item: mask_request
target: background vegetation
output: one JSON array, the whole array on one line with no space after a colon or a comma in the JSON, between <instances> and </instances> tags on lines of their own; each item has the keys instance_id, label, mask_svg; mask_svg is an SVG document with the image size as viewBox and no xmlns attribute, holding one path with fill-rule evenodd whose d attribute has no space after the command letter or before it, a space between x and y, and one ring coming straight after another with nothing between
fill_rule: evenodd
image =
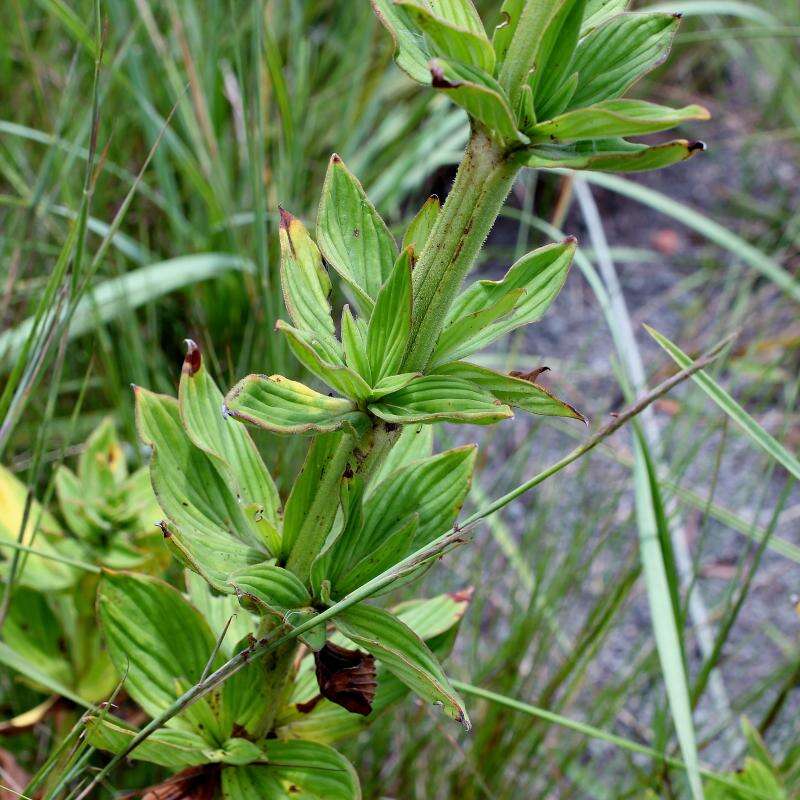
<instances>
[{"instance_id":1,"label":"background vegetation","mask_svg":"<svg viewBox=\"0 0 800 800\"><path fill-rule=\"evenodd\" d=\"M272 327L277 314L277 203L312 221L329 154L339 152L398 231L430 191L445 194L466 136L464 113L408 82L391 61L391 47L366 2L339 0L254 3L102 0L103 31L94 30L95 8L90 1L10 0L0 7L0 457L40 499L51 495L57 465L72 462L80 443L110 414L120 428L132 467L145 463L133 432L131 382L174 394L186 336L199 341L221 386L251 371L296 373ZM564 232L577 235L583 246L566 288L544 321L488 357L490 364L525 370L547 363L553 386L599 424L642 384L653 385L674 367L640 326L645 321L694 354L736 329L742 331L713 373L766 429L796 453L800 437L798 421L800 194L800 8L795 2L674 1L686 17L656 91L640 88L650 100L709 106L715 119L702 127L710 152L660 173L628 178L527 173L516 185L480 269L495 277L515 256ZM501 697L469 697L475 731L466 736L411 700L346 749L360 770L365 797L451 798L686 796L682 774L630 749L641 744L675 756L678 751L653 638L640 557L641 518L635 508L632 434L622 431L594 454L486 523L473 546L449 557L425 590L474 586L476 593L448 667L450 674ZM795 606L800 588L800 494L795 483L693 385L686 385L643 418L674 553L701 761L717 771L738 768L748 745L740 717L761 733L789 798L800 791L800 617ZM479 435L483 460L470 498L475 506L512 488L574 445L575 427L522 418ZM2 744L35 769L65 720L57 714ZM8 672L2 675L3 717L10 718L42 700ZM258 441L278 482L294 473L300 454L262 435ZM130 768L115 785L143 785ZM569 719L600 729L571 731ZM488 28L496 2L483 2ZM546 709L559 718L539 719L535 709ZM446 429L436 447L452 442Z\"/></svg>"}]
</instances>

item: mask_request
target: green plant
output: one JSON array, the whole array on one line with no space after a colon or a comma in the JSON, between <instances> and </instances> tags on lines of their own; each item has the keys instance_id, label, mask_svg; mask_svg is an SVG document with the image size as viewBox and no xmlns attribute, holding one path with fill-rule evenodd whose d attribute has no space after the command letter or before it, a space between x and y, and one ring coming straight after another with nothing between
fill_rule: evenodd
<instances>
[{"instance_id":1,"label":"green plant","mask_svg":"<svg viewBox=\"0 0 800 800\"><path fill-rule=\"evenodd\" d=\"M463 612L463 595L388 609L359 601L413 581L462 537L455 521L470 484L475 458L473 445L431 455L430 425L441 422L488 425L512 417L512 407L533 413L582 419L580 413L535 382L540 370L500 373L463 360L513 330L540 318L563 286L575 249L574 238L538 249L517 260L501 281L478 281L459 292L520 168L526 166L628 171L658 168L692 156L701 146L681 140L653 147L624 140L708 116L698 105L676 110L619 97L633 82L665 57L677 20L669 14L615 15L621 5L570 0L506 0L503 23L490 43L470 0L438 3L375 0L376 12L395 38L398 62L411 76L446 93L470 114L472 135L446 204L427 201L397 244L358 182L337 155L331 159L319 208L315 244L300 221L281 210L281 285L290 322L276 325L298 362L337 394L325 394L281 375L245 377L224 398L192 341L183 364L178 399L135 388L138 434L153 450L150 467L153 488L166 518L161 525L168 548L196 576L188 579L193 605L157 580L107 570L99 590L99 613L114 661L129 693L154 720L139 732L127 729L106 715L91 717L88 740L117 754L89 789L126 753L182 771L175 780L191 783L215 774L226 797L284 796L297 789L312 797L359 797L358 783L348 762L319 742L337 738L381 709L381 687L405 687L469 727L468 714L435 656L435 640L450 633ZM312 435L305 462L283 507L271 476L241 421L283 436ZM350 304L343 306L338 337L323 258L339 275ZM233 596L247 611L229 649L226 625L210 627L207 620L234 617ZM311 688L311 657L298 659L298 642L312 652L320 700ZM550 474L595 445L595 440L551 469Z\"/></svg>"}]
</instances>

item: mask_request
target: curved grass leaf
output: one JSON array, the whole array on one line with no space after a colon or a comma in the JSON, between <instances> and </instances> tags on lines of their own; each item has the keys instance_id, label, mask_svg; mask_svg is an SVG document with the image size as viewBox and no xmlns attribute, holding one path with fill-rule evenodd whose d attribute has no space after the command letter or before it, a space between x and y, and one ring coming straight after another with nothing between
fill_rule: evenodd
<instances>
[{"instance_id":1,"label":"curved grass leaf","mask_svg":"<svg viewBox=\"0 0 800 800\"><path fill-rule=\"evenodd\" d=\"M384 378L396 374L403 362L411 324L412 300L411 260L413 251L407 247L399 256L389 277L378 292L373 311L370 317L366 341L366 347L373 386Z\"/></svg>"},{"instance_id":2,"label":"curved grass leaf","mask_svg":"<svg viewBox=\"0 0 800 800\"><path fill-rule=\"evenodd\" d=\"M462 701L450 685L438 661L423 640L404 623L387 611L362 603L348 608L335 617L335 622L340 631L349 639L375 656L383 666L423 699L433 704L441 704L446 714L459 722L469 731L471 725Z\"/></svg>"},{"instance_id":3,"label":"curved grass leaf","mask_svg":"<svg viewBox=\"0 0 800 800\"><path fill-rule=\"evenodd\" d=\"M145 761L172 769L177 771L192 766L208 763L209 744L199 735L191 731L164 728L154 732L151 736L135 749L130 757L136 760ZM115 754L123 752L137 732L116 718L91 716L86 719L86 738L89 744L101 750Z\"/></svg>"},{"instance_id":4,"label":"curved grass leaf","mask_svg":"<svg viewBox=\"0 0 800 800\"><path fill-rule=\"evenodd\" d=\"M785 468L795 479L800 480L800 461L753 419L734 398L705 372L700 370L691 377L715 403L743 430L750 440ZM664 336L648 326L644 326L647 331L681 368L685 368L693 363L688 356Z\"/></svg>"},{"instance_id":5,"label":"curved grass leaf","mask_svg":"<svg viewBox=\"0 0 800 800\"><path fill-rule=\"evenodd\" d=\"M670 51L672 40L679 24L680 17L674 14L650 13L627 13L609 18L587 35L579 44L570 67L570 72L578 72L579 82L570 104L574 108L588 106L601 101L621 96L640 78L664 61Z\"/></svg>"},{"instance_id":6,"label":"curved grass leaf","mask_svg":"<svg viewBox=\"0 0 800 800\"><path fill-rule=\"evenodd\" d=\"M503 374L484 367L464 362L454 362L436 367L434 374L447 375L469 381L487 391L502 402L530 413L549 416L569 417L586 422L585 418L575 408L553 396L547 389L527 379Z\"/></svg>"},{"instance_id":7,"label":"curved grass leaf","mask_svg":"<svg viewBox=\"0 0 800 800\"><path fill-rule=\"evenodd\" d=\"M335 336L335 328L328 299L331 289L331 283L323 264L319 250L300 221L281 208L280 238L281 248L281 282L285 306L297 328L313 334L327 360L337 363L341 362L340 348Z\"/></svg>"},{"instance_id":8,"label":"curved grass leaf","mask_svg":"<svg viewBox=\"0 0 800 800\"><path fill-rule=\"evenodd\" d=\"M187 602L179 592L161 580L131 573L108 573L103 576L98 591L98 616L102 625L110 655L129 695L153 718L171 706L187 688L199 682L215 648L215 638L199 612ZM215 693L199 701L171 720L168 725L184 730L193 730L211 744L224 738L218 719L212 708L212 701L219 696ZM214 661L218 666L222 659L218 656Z\"/></svg>"},{"instance_id":9,"label":"curved grass leaf","mask_svg":"<svg viewBox=\"0 0 800 800\"><path fill-rule=\"evenodd\" d=\"M199 348L190 340L184 362L179 387L179 410L185 430L192 442L219 463L231 489L244 505L255 504L274 527L278 525L278 511L280 501L276 487L249 433L243 425L233 424L222 416L223 396L207 370ZM271 551L276 553L274 536L269 543Z\"/></svg>"},{"instance_id":10,"label":"curved grass leaf","mask_svg":"<svg viewBox=\"0 0 800 800\"><path fill-rule=\"evenodd\" d=\"M448 422L487 425L513 416L510 408L469 382L455 378L436 375L430 375L415 379L404 388L368 406L370 412L384 421L397 424Z\"/></svg>"},{"instance_id":11,"label":"curved grass leaf","mask_svg":"<svg viewBox=\"0 0 800 800\"><path fill-rule=\"evenodd\" d=\"M350 428L361 425L367 419L350 400L323 395L298 382L279 376L249 375L234 386L225 398L225 411L235 418L279 434L330 432L346 426Z\"/></svg>"},{"instance_id":12,"label":"curved grass leaf","mask_svg":"<svg viewBox=\"0 0 800 800\"><path fill-rule=\"evenodd\" d=\"M689 120L707 120L710 116L707 110L697 105L692 105L679 109L674 109L641 100L618 99L604 101L590 106L570 111L551 120L538 124L529 130L530 137L555 142L570 142L579 140L602 139L618 136L642 135L669 129Z\"/></svg>"},{"instance_id":13,"label":"curved grass leaf","mask_svg":"<svg viewBox=\"0 0 800 800\"><path fill-rule=\"evenodd\" d=\"M436 54L475 67L492 74L495 63L495 53L486 35L480 18L469 0L463 0L448 4L441 4L433 10L418 0L397 0L395 4L404 9L411 20L426 36ZM446 16L445 12L452 10L460 12Z\"/></svg>"},{"instance_id":14,"label":"curved grass leaf","mask_svg":"<svg viewBox=\"0 0 800 800\"><path fill-rule=\"evenodd\" d=\"M291 350L299 362L333 389L348 398L358 401L365 399L370 395L370 386L358 372L345 365L328 363L317 349L316 340L308 335L278 319L275 328L287 338Z\"/></svg>"},{"instance_id":15,"label":"curved grass leaf","mask_svg":"<svg viewBox=\"0 0 800 800\"><path fill-rule=\"evenodd\" d=\"M468 114L488 128L495 131L503 139L510 142L527 142L527 137L519 131L508 98L499 83L490 75L476 68L454 61L441 58L430 61L431 85L447 94L454 102L466 110Z\"/></svg>"},{"instance_id":16,"label":"curved grass leaf","mask_svg":"<svg viewBox=\"0 0 800 800\"><path fill-rule=\"evenodd\" d=\"M397 256L397 246L385 223L367 197L359 181L346 167L338 155L334 155L331 159L324 183L318 212L316 233L319 246L325 258L353 291L362 311L370 313L381 287L390 275Z\"/></svg>"}]
</instances>

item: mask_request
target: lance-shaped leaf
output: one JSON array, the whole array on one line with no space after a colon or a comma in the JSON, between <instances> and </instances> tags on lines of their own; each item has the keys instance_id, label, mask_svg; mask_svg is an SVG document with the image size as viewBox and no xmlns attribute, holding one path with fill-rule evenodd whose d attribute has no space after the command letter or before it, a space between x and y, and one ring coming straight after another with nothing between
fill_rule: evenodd
<instances>
[{"instance_id":1,"label":"lance-shaped leaf","mask_svg":"<svg viewBox=\"0 0 800 800\"><path fill-rule=\"evenodd\" d=\"M315 437L311 445L300 473L294 483L286 505L284 520L282 560L287 560L298 540L306 541L310 531L316 531L320 536L320 541L324 542L337 514L341 480L350 456L349 448L345 446L349 438L348 433L338 432Z\"/></svg>"},{"instance_id":2,"label":"lance-shaped leaf","mask_svg":"<svg viewBox=\"0 0 800 800\"><path fill-rule=\"evenodd\" d=\"M611 18L587 35L579 44L570 67L570 72L578 72L579 83L571 102L571 107L583 107L605 100L621 96L640 78L665 60L669 52L674 35L680 21L680 16L660 13L625 13Z\"/></svg>"},{"instance_id":3,"label":"lance-shaped leaf","mask_svg":"<svg viewBox=\"0 0 800 800\"><path fill-rule=\"evenodd\" d=\"M291 572L275 565L264 563L233 574L229 580L243 605L262 614L270 614L283 618L287 611L310 607L312 600L310 595L300 580Z\"/></svg>"},{"instance_id":4,"label":"lance-shaped leaf","mask_svg":"<svg viewBox=\"0 0 800 800\"><path fill-rule=\"evenodd\" d=\"M369 383L372 380L367 352L367 326L362 319L355 319L348 305L344 305L342 313L341 322L341 336L344 352L345 364L360 375Z\"/></svg>"},{"instance_id":5,"label":"lance-shaped leaf","mask_svg":"<svg viewBox=\"0 0 800 800\"><path fill-rule=\"evenodd\" d=\"M455 326L462 330L460 343L453 335L443 335L442 352L437 351L433 362L437 364L461 358L484 347L518 327L534 322L542 316L563 287L576 247L576 240L570 237L563 242L551 244L528 253L513 264L501 281L480 280L470 285L454 302L446 318L444 332ZM509 294L520 290L524 290L510 312L492 322L488 321L493 312L482 313L488 309L503 311ZM483 325L475 329L463 321L476 319L483 320Z\"/></svg>"},{"instance_id":6,"label":"lance-shaped leaf","mask_svg":"<svg viewBox=\"0 0 800 800\"><path fill-rule=\"evenodd\" d=\"M581 37L587 36L591 31L611 18L616 16L625 10L629 4L629 0L587 0L585 8L583 21L581 29Z\"/></svg>"},{"instance_id":7,"label":"lance-shaped leaf","mask_svg":"<svg viewBox=\"0 0 800 800\"><path fill-rule=\"evenodd\" d=\"M690 120L706 120L710 115L705 108L695 105L674 109L644 101L628 99L605 100L595 105L570 111L549 121L538 124L528 131L532 137L539 140L549 140L555 142L567 142L592 139L605 139L617 136L641 135L669 129Z\"/></svg>"},{"instance_id":8,"label":"lance-shaped leaf","mask_svg":"<svg viewBox=\"0 0 800 800\"><path fill-rule=\"evenodd\" d=\"M98 615L103 628L110 656L129 695L153 718L170 707L181 694L200 680L215 650L215 639L204 619L173 587L158 579L131 573L108 573L103 575L98 591ZM225 738L212 703L218 696L213 694L199 700L166 724L184 730L192 730L211 743ZM217 655L211 667L221 664L221 657Z\"/></svg>"},{"instance_id":9,"label":"lance-shaped leaf","mask_svg":"<svg viewBox=\"0 0 800 800\"><path fill-rule=\"evenodd\" d=\"M374 655L386 668L418 695L426 701L442 705L447 715L460 722L469 730L470 722L463 703L449 683L438 661L423 640L395 616L383 609L360 603L345 610L335 618L336 625L347 638Z\"/></svg>"},{"instance_id":10,"label":"lance-shaped leaf","mask_svg":"<svg viewBox=\"0 0 800 800\"><path fill-rule=\"evenodd\" d=\"M547 53L547 59L540 69L534 71L529 80L532 95L535 99L536 119L544 119L543 111L549 104L550 99L557 91L569 73L573 72L570 67L579 37L586 4L586 0L573 0L572 4L566 6L558 25L554 26L551 36L552 44Z\"/></svg>"},{"instance_id":11,"label":"lance-shaped leaf","mask_svg":"<svg viewBox=\"0 0 800 800\"><path fill-rule=\"evenodd\" d=\"M585 418L573 407L552 395L548 390L534 382L534 377L529 378L518 374L506 375L484 367L464 362L454 362L437 367L435 374L448 375L472 382L488 392L501 401L511 406L536 414L550 416L569 417L586 422Z\"/></svg>"},{"instance_id":12,"label":"lance-shaped leaf","mask_svg":"<svg viewBox=\"0 0 800 800\"><path fill-rule=\"evenodd\" d=\"M368 406L371 413L387 422L398 424L449 422L478 424L482 425L491 424L513 416L511 409L473 384L459 379L435 375L429 375L415 379L404 388Z\"/></svg>"},{"instance_id":13,"label":"lance-shaped leaf","mask_svg":"<svg viewBox=\"0 0 800 800\"><path fill-rule=\"evenodd\" d=\"M370 477L370 486L376 486L396 470L410 462L431 457L433 450L433 438L434 426L420 425L418 426L404 426L395 444L378 468Z\"/></svg>"},{"instance_id":14,"label":"lance-shaped leaf","mask_svg":"<svg viewBox=\"0 0 800 800\"><path fill-rule=\"evenodd\" d=\"M478 69L448 59L438 58L430 62L431 85L447 94L454 102L464 108L470 116L509 142L528 142L527 137L518 130L515 118L504 91L498 82L490 75Z\"/></svg>"},{"instance_id":15,"label":"lance-shaped leaf","mask_svg":"<svg viewBox=\"0 0 800 800\"><path fill-rule=\"evenodd\" d=\"M392 472L380 483L372 484L361 509L363 517L350 513L356 524L348 524L334 546L330 574L336 576L343 574L368 556L375 553L392 535L398 534L415 517L417 521L416 530L409 551L422 546L450 527L459 512L469 489L476 451L475 446L467 446L449 450L435 456L419 460L408 461Z\"/></svg>"},{"instance_id":16,"label":"lance-shaped leaf","mask_svg":"<svg viewBox=\"0 0 800 800\"><path fill-rule=\"evenodd\" d=\"M388 534L372 551L368 553L359 561L343 571L341 575L333 580L332 593L336 596L343 596L358 588L374 577L398 563L406 556L413 551L413 545L419 525L419 514L413 514L406 520L398 525L396 529Z\"/></svg>"},{"instance_id":17,"label":"lance-shaped leaf","mask_svg":"<svg viewBox=\"0 0 800 800\"><path fill-rule=\"evenodd\" d=\"M419 211L411 221L403 237L402 245L403 249L411 246L414 260L418 258L422 251L435 224L441 213L441 205L439 199L436 195L431 195L425 202Z\"/></svg>"},{"instance_id":18,"label":"lance-shaped leaf","mask_svg":"<svg viewBox=\"0 0 800 800\"><path fill-rule=\"evenodd\" d=\"M268 555L264 536L236 499L209 456L190 441L181 423L176 399L135 387L137 427L141 440L152 448L150 469L152 484L160 506L174 526L162 526L168 544L180 552L185 563L224 590L227 575L232 571L264 560Z\"/></svg>"},{"instance_id":19,"label":"lance-shaped leaf","mask_svg":"<svg viewBox=\"0 0 800 800\"><path fill-rule=\"evenodd\" d=\"M391 272L397 255L396 243L385 223L367 197L359 181L346 167L338 155L334 154L331 159L323 187L318 213L316 233L320 248L325 258L353 291L361 309L369 314L381 287Z\"/></svg>"},{"instance_id":20,"label":"lance-shaped leaf","mask_svg":"<svg viewBox=\"0 0 800 800\"><path fill-rule=\"evenodd\" d=\"M471 306L476 308L467 313L463 312L457 315L450 313L438 340L432 359L433 363L439 363L460 357L473 351L472 345L475 339L483 336L487 326L511 312L519 303L525 294L525 288L514 289L501 294L479 281L478 287L484 295L485 303L479 304L477 296Z\"/></svg>"},{"instance_id":21,"label":"lance-shaped leaf","mask_svg":"<svg viewBox=\"0 0 800 800\"><path fill-rule=\"evenodd\" d=\"M403 8L399 6L392 0L371 0L372 7L381 24L387 29L394 42L394 57L397 64L407 75L417 82L426 84L429 78L429 74L427 65L432 55L428 51L422 36L417 30Z\"/></svg>"},{"instance_id":22,"label":"lance-shaped leaf","mask_svg":"<svg viewBox=\"0 0 800 800\"><path fill-rule=\"evenodd\" d=\"M350 762L331 747L311 741L270 739L264 742L262 746L266 763L235 767L225 767L222 772L222 795L225 800L289 800L296 795L311 800L361 800L362 795L356 773Z\"/></svg>"},{"instance_id":23,"label":"lance-shaped leaf","mask_svg":"<svg viewBox=\"0 0 800 800\"><path fill-rule=\"evenodd\" d=\"M106 417L87 440L78 461L78 475L87 492L100 495L110 493L127 477L128 473L124 453L118 439L113 421Z\"/></svg>"},{"instance_id":24,"label":"lance-shaped leaf","mask_svg":"<svg viewBox=\"0 0 800 800\"><path fill-rule=\"evenodd\" d=\"M183 364L179 388L179 408L184 427L192 442L211 457L233 492L245 506L253 505L263 510L261 515L277 527L280 501L276 487L246 427L226 420L222 414L223 395L206 369L200 350L194 342L187 340L187 353ZM274 552L275 536L270 543Z\"/></svg>"},{"instance_id":25,"label":"lance-shaped leaf","mask_svg":"<svg viewBox=\"0 0 800 800\"><path fill-rule=\"evenodd\" d=\"M278 319L276 326L276 330L280 331L286 338L293 353L299 362L333 389L348 398L358 401L365 399L370 395L370 387L362 376L348 366L328 363L317 349L314 338Z\"/></svg>"},{"instance_id":26,"label":"lance-shaped leaf","mask_svg":"<svg viewBox=\"0 0 800 800\"><path fill-rule=\"evenodd\" d=\"M421 376L421 373L399 373L401 374L388 375L377 382L372 388L369 393L370 400L377 400L387 395L398 391L406 386L413 380Z\"/></svg>"},{"instance_id":27,"label":"lance-shaped leaf","mask_svg":"<svg viewBox=\"0 0 800 800\"><path fill-rule=\"evenodd\" d=\"M495 53L487 37L481 20L470 0L459 0L445 4L439 4L433 9L420 0L396 0L396 4L405 10L409 17L426 36L436 54L466 64L476 67L490 74L494 71Z\"/></svg>"},{"instance_id":28,"label":"lance-shaped leaf","mask_svg":"<svg viewBox=\"0 0 800 800\"><path fill-rule=\"evenodd\" d=\"M192 766L208 763L209 743L193 731L163 728L156 731L138 746L130 755L131 759L145 761L175 770L179 770ZM115 754L123 752L138 732L117 718L108 717L89 716L86 722L86 739L89 744L101 750Z\"/></svg>"},{"instance_id":29,"label":"lance-shaped leaf","mask_svg":"<svg viewBox=\"0 0 800 800\"><path fill-rule=\"evenodd\" d=\"M323 265L319 250L300 220L280 208L281 281L286 309L297 327L314 335L327 360L337 363L341 362L341 349L335 335L335 328L328 299L331 289L331 283Z\"/></svg>"},{"instance_id":30,"label":"lance-shaped leaf","mask_svg":"<svg viewBox=\"0 0 800 800\"><path fill-rule=\"evenodd\" d=\"M705 149L704 143L699 141L675 140L660 145L648 146L619 139L595 141L584 145L557 147L537 146L526 151L525 162L527 166L538 169L551 169L566 168L570 169L615 172L640 172L660 169L688 159Z\"/></svg>"},{"instance_id":31,"label":"lance-shaped leaf","mask_svg":"<svg viewBox=\"0 0 800 800\"><path fill-rule=\"evenodd\" d=\"M366 344L371 376L373 385L378 383L385 377L396 374L400 368L404 357L411 323L412 295L411 268L411 248L406 248L399 256L389 277L378 293L373 311L369 321Z\"/></svg>"},{"instance_id":32,"label":"lance-shaped leaf","mask_svg":"<svg viewBox=\"0 0 800 800\"><path fill-rule=\"evenodd\" d=\"M298 382L279 376L249 375L234 386L225 399L225 412L238 419L253 424L275 433L286 434L297 433L330 432L345 426L352 428L362 424L367 420L351 400L323 395Z\"/></svg>"}]
</instances>

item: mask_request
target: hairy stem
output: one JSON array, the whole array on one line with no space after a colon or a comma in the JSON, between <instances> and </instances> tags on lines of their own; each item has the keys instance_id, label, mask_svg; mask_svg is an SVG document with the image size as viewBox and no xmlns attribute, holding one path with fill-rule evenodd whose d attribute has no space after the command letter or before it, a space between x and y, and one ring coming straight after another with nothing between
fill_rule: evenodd
<instances>
[{"instance_id":1,"label":"hairy stem","mask_svg":"<svg viewBox=\"0 0 800 800\"><path fill-rule=\"evenodd\" d=\"M450 192L413 272L413 304L411 329L404 367L409 371L422 370L426 367L443 325L446 314L463 280L471 268L507 196L519 167L513 156L500 144L494 141L481 129L475 127Z\"/></svg>"}]
</instances>

